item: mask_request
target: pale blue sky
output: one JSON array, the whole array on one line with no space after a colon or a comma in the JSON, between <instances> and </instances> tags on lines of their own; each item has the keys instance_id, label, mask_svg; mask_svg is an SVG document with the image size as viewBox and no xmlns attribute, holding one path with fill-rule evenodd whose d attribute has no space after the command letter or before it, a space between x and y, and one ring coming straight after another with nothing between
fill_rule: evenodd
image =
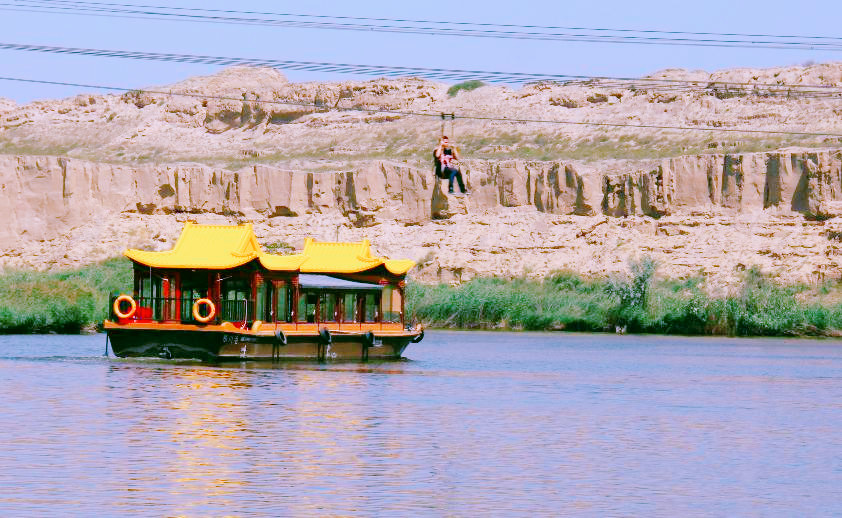
<instances>
[{"instance_id":1,"label":"pale blue sky","mask_svg":"<svg viewBox=\"0 0 842 518\"><path fill-rule=\"evenodd\" d=\"M762 67L842 60L842 52L603 44L512 40L209 24L10 12L0 11L0 42L315 61L586 75L636 76L671 67L711 70L743 66ZM738 1L707 0L703 2L602 0L595 2L529 1L508 2L468 1L397 2L393 1L352 2L331 0L309 2L192 0L172 2L134 0L127 3L279 12L523 24L819 36L841 36L842 1ZM38 54L0 50L0 75L26 78L133 87L167 84L194 75L211 73L219 68L212 66ZM22 102L73 95L81 89L53 86L31 85L0 81L0 96ZM291 80L341 79L349 76L285 71Z\"/></svg>"}]
</instances>

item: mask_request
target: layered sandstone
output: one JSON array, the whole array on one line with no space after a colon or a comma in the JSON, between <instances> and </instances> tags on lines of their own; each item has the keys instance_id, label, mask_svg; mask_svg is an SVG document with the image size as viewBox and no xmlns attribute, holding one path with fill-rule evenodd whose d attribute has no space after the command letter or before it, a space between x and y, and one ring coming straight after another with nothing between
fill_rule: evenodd
<instances>
[{"instance_id":1,"label":"layered sandstone","mask_svg":"<svg viewBox=\"0 0 842 518\"><path fill-rule=\"evenodd\" d=\"M359 169L336 173L297 172L259 164L234 171L198 164L130 166L94 163L68 158L0 155L0 202L10 208L6 226L0 230L0 238L6 243L16 237L43 239L61 232L63 227L79 226L102 213L136 212L141 214L210 213L255 219L335 212L354 221L364 216L414 225L451 216L454 211L495 212L504 207L529 207L541 213L565 215L647 216L658 218L668 214L708 210L736 214L768 209L781 213L798 213L810 219L825 219L837 215L842 207L842 150L812 150L734 155L683 156L624 173L603 174L591 165L559 162L517 161L465 161L462 169L472 196L459 200L444 194L441 183L429 172L405 164L374 161L362 165Z\"/></svg>"},{"instance_id":2,"label":"layered sandstone","mask_svg":"<svg viewBox=\"0 0 842 518\"><path fill-rule=\"evenodd\" d=\"M125 166L46 156L0 156L0 204L8 208L0 234L4 267L68 267L113 256L127 246L169 248L184 219L226 222L253 221L262 239L300 244L306 234L323 239L371 239L386 254L411 257L422 263L417 275L424 280L458 280L477 275L542 275L561 268L596 274L623 269L629 258L650 254L662 264L662 272L674 276L696 275L702 270L726 283L738 276L741 268L758 264L791 280L815 280L839 272L836 254L840 226L834 218L842 209L842 151L829 149L746 154L685 156L656 162L634 163L628 172L601 172L591 164L529 161L467 161L462 165L471 193L468 197L449 196L430 172L399 163L372 161L346 172L300 172L259 165L233 171L199 164Z\"/></svg>"}]
</instances>

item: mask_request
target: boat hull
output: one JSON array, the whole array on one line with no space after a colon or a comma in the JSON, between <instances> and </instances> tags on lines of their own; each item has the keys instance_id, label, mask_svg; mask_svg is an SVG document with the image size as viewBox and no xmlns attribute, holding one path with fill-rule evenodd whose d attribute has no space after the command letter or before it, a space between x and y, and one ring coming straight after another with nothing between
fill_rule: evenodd
<instances>
[{"instance_id":1,"label":"boat hull","mask_svg":"<svg viewBox=\"0 0 842 518\"><path fill-rule=\"evenodd\" d=\"M282 339L278 336L239 331L215 330L199 328L191 329L143 329L112 325L105 328L113 353L119 357L149 357L169 359L196 359L206 361L263 360L268 361L303 360L319 361L338 360L366 361L371 360L398 359L412 340L417 341L420 333L411 333L380 335L376 333L284 334Z\"/></svg>"}]
</instances>

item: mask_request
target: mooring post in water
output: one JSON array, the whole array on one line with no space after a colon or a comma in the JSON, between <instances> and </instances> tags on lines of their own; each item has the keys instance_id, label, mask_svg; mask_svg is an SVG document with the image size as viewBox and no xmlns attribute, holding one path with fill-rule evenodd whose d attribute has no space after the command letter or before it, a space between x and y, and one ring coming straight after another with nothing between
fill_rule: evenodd
<instances>
[{"instance_id":1,"label":"mooring post in water","mask_svg":"<svg viewBox=\"0 0 842 518\"><path fill-rule=\"evenodd\" d=\"M108 357L109 336L106 332L106 338L104 355L102 356L107 357Z\"/></svg>"}]
</instances>

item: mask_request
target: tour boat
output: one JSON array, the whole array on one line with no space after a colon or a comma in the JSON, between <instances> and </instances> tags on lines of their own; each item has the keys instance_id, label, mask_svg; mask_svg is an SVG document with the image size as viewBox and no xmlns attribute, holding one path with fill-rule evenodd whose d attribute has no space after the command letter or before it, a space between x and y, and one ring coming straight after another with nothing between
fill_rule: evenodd
<instances>
[{"instance_id":1,"label":"tour boat","mask_svg":"<svg viewBox=\"0 0 842 518\"><path fill-rule=\"evenodd\" d=\"M302 253L280 255L263 252L250 225L203 225L187 222L173 250L159 252L130 249L124 253L134 264L134 293L112 297L110 318L103 323L113 352L118 357L188 358L215 361L234 359L266 360L307 359L321 361L333 359L360 360L400 358L409 342L418 343L424 335L421 325L408 326L404 310L405 274L416 264L410 260L392 260L372 255L370 242L320 242L307 237Z\"/></svg>"}]
</instances>

